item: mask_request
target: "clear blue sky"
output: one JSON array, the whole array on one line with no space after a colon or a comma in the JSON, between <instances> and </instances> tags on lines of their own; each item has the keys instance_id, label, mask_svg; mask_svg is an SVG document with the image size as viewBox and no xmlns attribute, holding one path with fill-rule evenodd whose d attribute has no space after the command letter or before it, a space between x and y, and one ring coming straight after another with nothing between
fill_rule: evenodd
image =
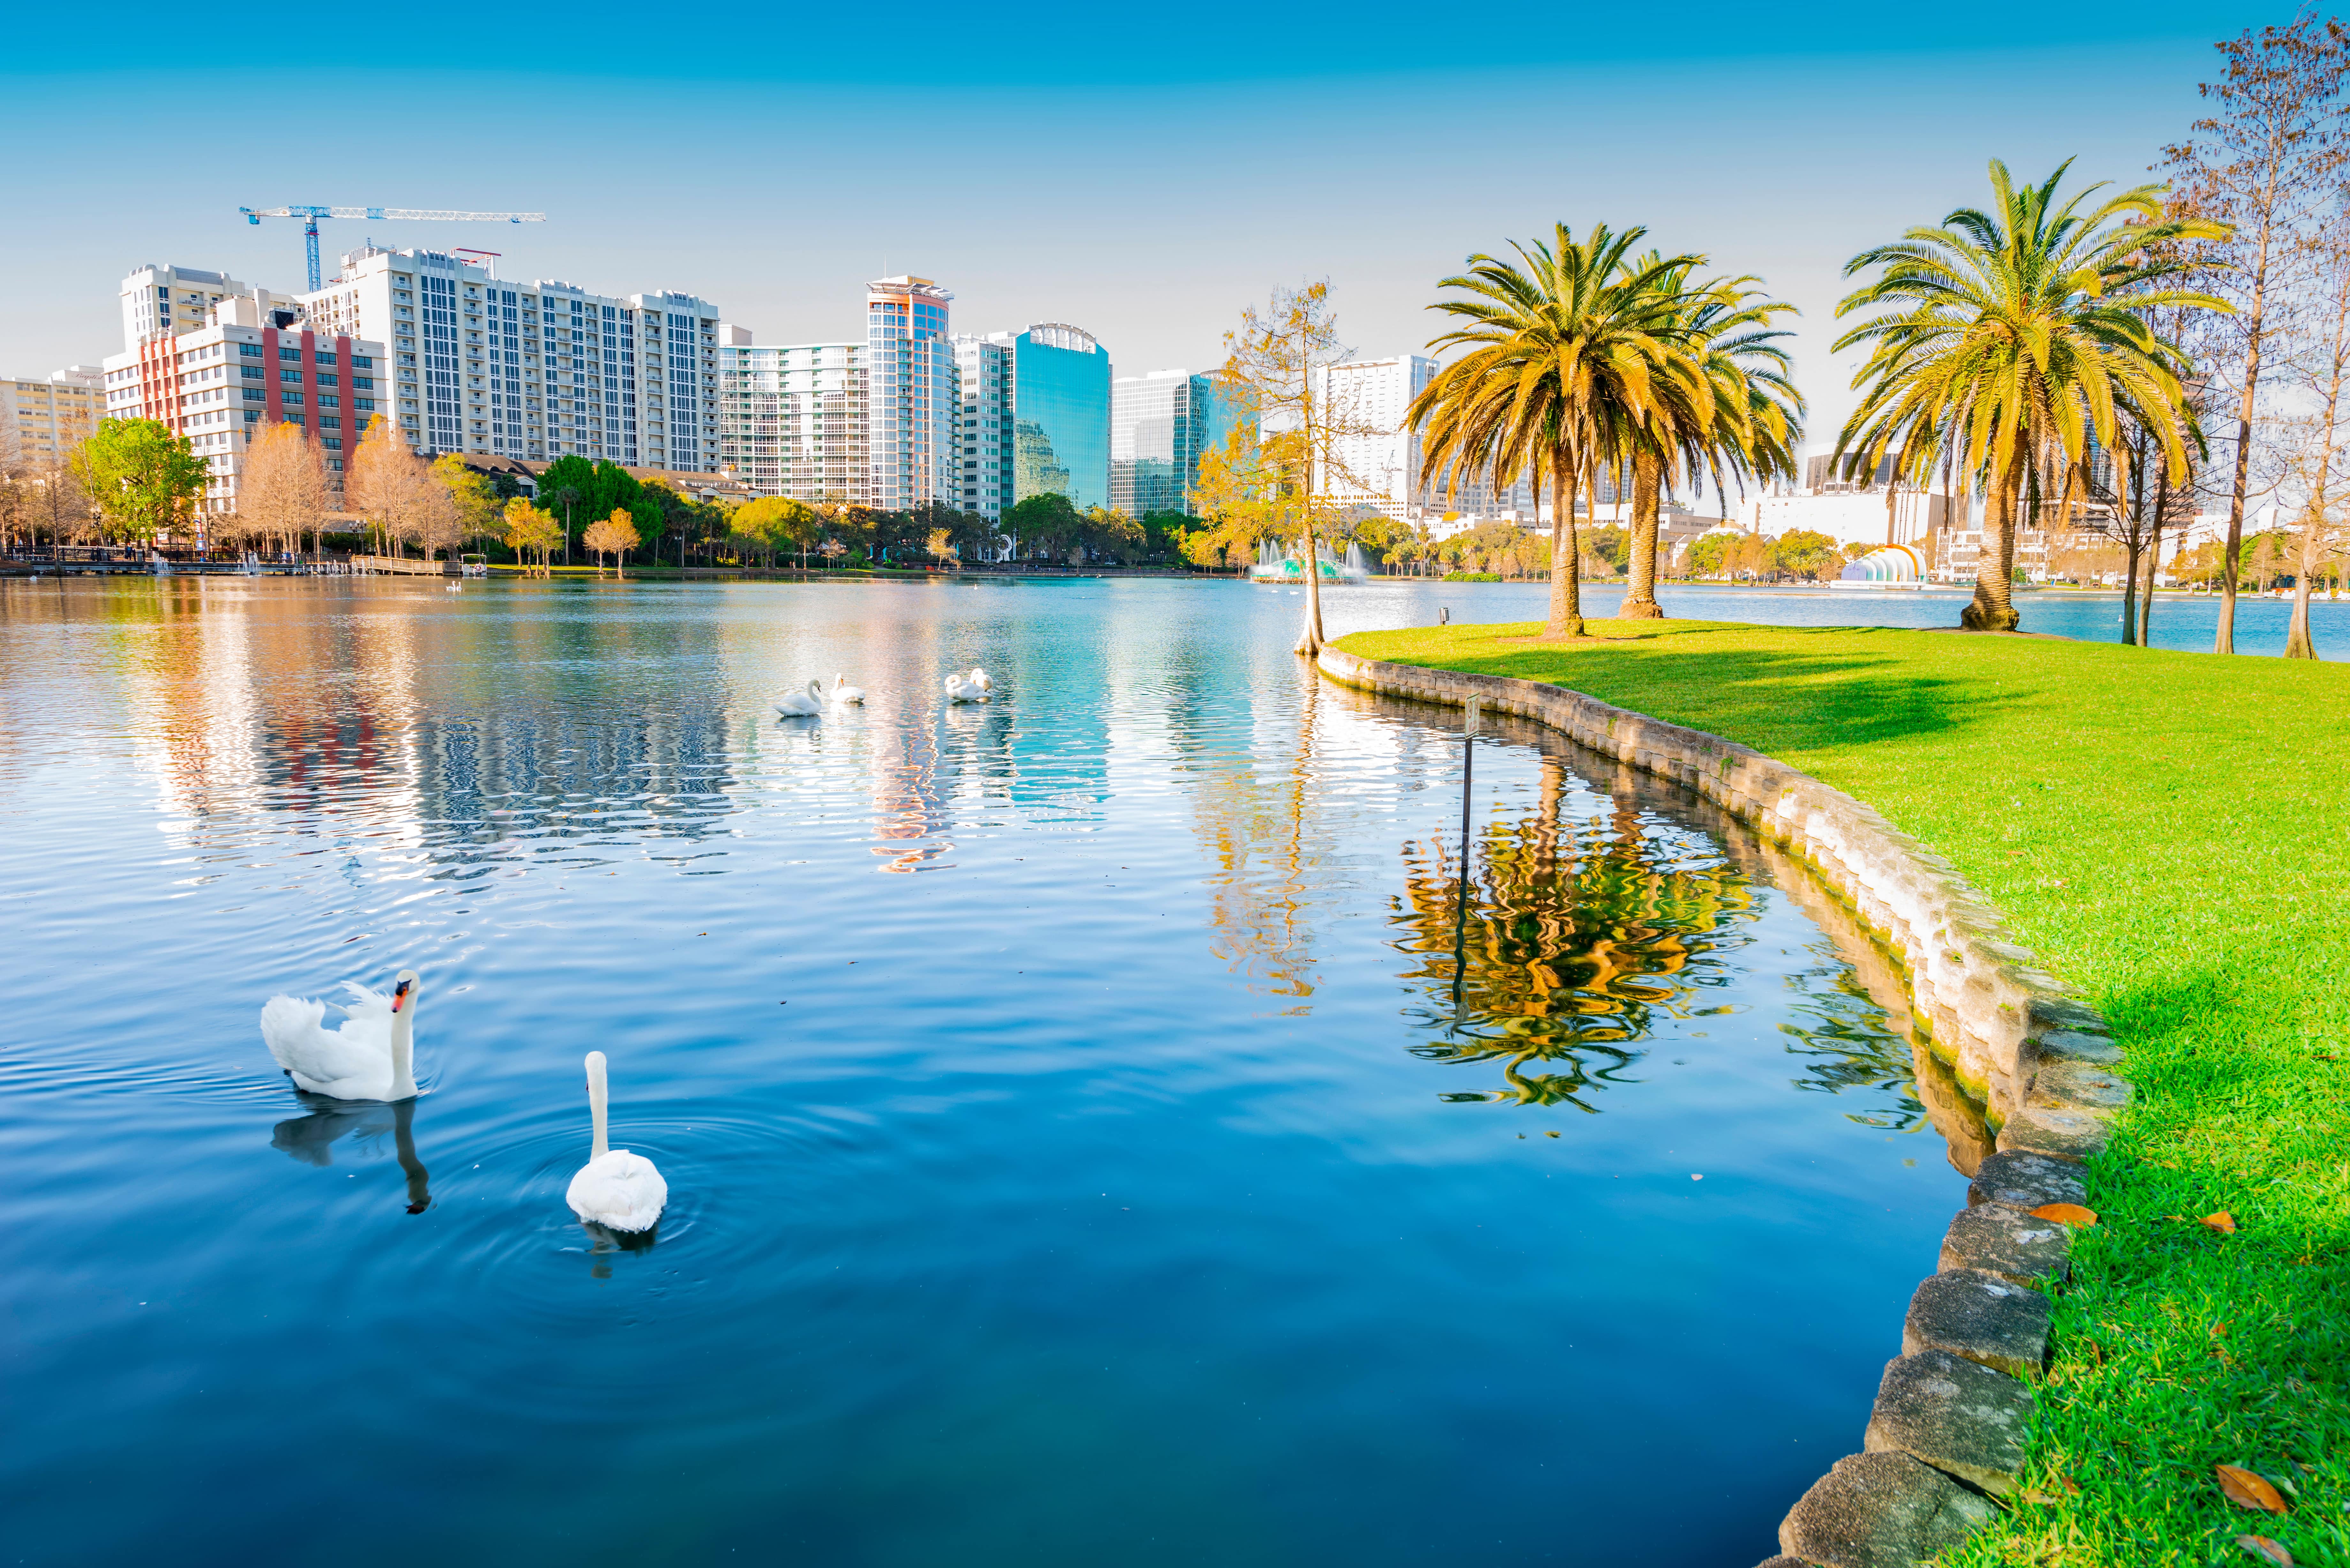
<instances>
[{"instance_id":1,"label":"clear blue sky","mask_svg":"<svg viewBox=\"0 0 2350 1568\"><path fill-rule=\"evenodd\" d=\"M0 282L0 373L40 372L120 348L119 277L145 262L214 267L278 288L302 286L299 224L245 225L235 208L297 202L547 212L543 226L329 223L326 240L503 249L504 275L560 277L609 294L667 286L698 292L772 343L861 333L863 280L886 271L930 275L956 290L959 331L1070 320L1101 337L1120 370L1212 363L1237 309L1278 284L1329 276L1347 340L1367 355L1418 350L1434 329L1433 282L1470 254L1567 223L1646 223L1660 245L1701 251L1803 307L1800 374L1823 435L1848 405L1847 371L1826 356L1840 264L1857 248L1979 197L1990 156L2033 175L2071 155L2085 176L2136 182L2191 119L2220 36L2287 16L2227 0L2089 10L1992 0L1962 13L1837 4L1794 16L1726 5L1464 12L1442 31L1418 30L1435 7L1371 5L852 8L738 6L444 13L412 33L360 6L209 18L140 0L103 12L28 6L0 60L0 121L13 152Z\"/></svg>"}]
</instances>

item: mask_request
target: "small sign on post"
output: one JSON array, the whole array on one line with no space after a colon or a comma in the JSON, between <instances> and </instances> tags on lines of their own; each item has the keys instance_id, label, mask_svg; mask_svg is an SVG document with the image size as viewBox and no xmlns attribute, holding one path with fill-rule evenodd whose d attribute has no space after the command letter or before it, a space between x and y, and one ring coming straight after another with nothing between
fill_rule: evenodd
<instances>
[{"instance_id":1,"label":"small sign on post","mask_svg":"<svg viewBox=\"0 0 2350 1568\"><path fill-rule=\"evenodd\" d=\"M1480 732L1482 704L1482 698L1475 696L1466 698L1465 710L1464 734L1472 736Z\"/></svg>"}]
</instances>

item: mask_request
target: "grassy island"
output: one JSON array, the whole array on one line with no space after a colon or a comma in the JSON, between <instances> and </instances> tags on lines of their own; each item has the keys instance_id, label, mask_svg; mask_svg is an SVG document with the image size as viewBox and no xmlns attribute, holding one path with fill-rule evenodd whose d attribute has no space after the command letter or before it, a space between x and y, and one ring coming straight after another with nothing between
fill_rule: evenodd
<instances>
[{"instance_id":1,"label":"grassy island","mask_svg":"<svg viewBox=\"0 0 2350 1568\"><path fill-rule=\"evenodd\" d=\"M1357 633L1340 646L1376 659L1542 680L1745 743L1861 798L1948 856L2007 916L2015 937L2107 1017L2138 1094L2089 1183L2101 1224L2075 1238L2075 1281L2062 1293L2023 1500L1961 1554L1964 1564L2186 1564L2259 1560L2233 1543L2248 1532L2280 1540L2302 1564L2350 1563L2350 667L2012 637L1650 620L1591 623L1588 640L1542 645L1532 624ZM2242 1465L2289 1486L2285 1516L2245 1512L2220 1494L2216 1464ZM2230 1235L2199 1220L2223 1210L2239 1226Z\"/></svg>"}]
</instances>

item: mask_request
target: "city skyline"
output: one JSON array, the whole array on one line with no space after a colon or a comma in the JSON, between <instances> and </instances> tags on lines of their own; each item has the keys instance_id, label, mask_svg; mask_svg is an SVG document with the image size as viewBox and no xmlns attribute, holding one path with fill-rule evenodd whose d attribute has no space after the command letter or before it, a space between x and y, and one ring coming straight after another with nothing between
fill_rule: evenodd
<instances>
[{"instance_id":1,"label":"city skyline","mask_svg":"<svg viewBox=\"0 0 2350 1568\"><path fill-rule=\"evenodd\" d=\"M2214 34L2265 18L2247 8L2158 6L2133 13L2126 36L2094 46L2034 22L2033 50L1950 51L1901 26L1766 47L1734 30L1702 54L1664 60L1612 44L1575 61L1544 43L1509 69L1470 70L1445 51L1345 49L1276 89L1206 69L1185 42L1156 78L1137 79L1103 39L1084 36L1055 83L1012 74L983 87L942 65L870 82L811 43L792 56L808 79L779 86L768 63L654 64L624 123L601 110L618 79L535 72L378 72L362 65L331 83L206 38L184 56L245 97L265 96L296 122L340 97L394 93L421 116L463 110L470 139L533 148L535 155L480 160L360 130L328 140L274 139L266 171L144 157L178 112L140 88L143 57L35 29L11 63L1 121L35 144L58 111L107 88L109 113L23 169L18 201L39 208L43 241L0 256L0 369L20 376L94 359L111 344L115 279L146 263L219 269L288 293L302 285L299 222L245 223L235 209L298 201L546 212L545 224L327 222L324 246L501 250L499 275L673 289L712 300L769 343L838 342L862 338L856 284L909 273L949 281L968 323L1079 322L1109 347L1121 373L1217 361L1223 330L1274 287L1327 275L1346 339L1364 358L1426 352L1436 282L1471 253L1544 234L1554 222L1646 223L1656 244L1700 250L1803 308L1794 347L1815 441L1849 407L1849 365L1828 355L1842 263L1858 249L1977 197L1990 156L2035 173L2071 155L2085 177L2134 182L2195 112ZM1007 188L1052 193L1045 202L958 200L956 174L927 202L868 182L859 140L875 119L944 148L986 140L1012 150ZM1463 158L1522 164L1505 179L1461 174Z\"/></svg>"}]
</instances>

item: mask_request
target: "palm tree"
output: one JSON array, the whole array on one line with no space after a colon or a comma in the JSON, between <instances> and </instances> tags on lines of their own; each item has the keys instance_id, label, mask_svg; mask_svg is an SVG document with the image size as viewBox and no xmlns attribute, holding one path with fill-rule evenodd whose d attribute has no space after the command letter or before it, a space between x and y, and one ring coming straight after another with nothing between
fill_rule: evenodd
<instances>
[{"instance_id":1,"label":"palm tree","mask_svg":"<svg viewBox=\"0 0 2350 1568\"><path fill-rule=\"evenodd\" d=\"M1598 224L1582 243L1561 223L1552 244L1513 244L1516 265L1484 254L1471 256L1466 273L1440 283L1464 295L1430 306L1471 323L1438 337L1431 348L1465 346L1471 351L1438 373L1408 410L1406 423L1424 426L1425 482L1441 475L1450 494L1481 473L1498 481L1546 462L1553 498L1552 577L1546 639L1582 636L1575 508L1596 472L1618 465L1662 402L1685 402L1700 423L1711 419L1703 365L1689 347L1679 298L1662 288L1665 276L1702 264L1689 254L1627 267L1625 258L1646 231L1637 227L1617 234Z\"/></svg>"},{"instance_id":2,"label":"palm tree","mask_svg":"<svg viewBox=\"0 0 2350 1568\"><path fill-rule=\"evenodd\" d=\"M2015 188L2004 164L1990 163L1994 210L1957 209L1938 227L1909 229L1899 242L1862 252L1846 265L1846 275L1883 269L1838 305L1837 315L1880 310L1836 340L1835 350L1868 344L1872 354L1852 382L1866 392L1840 434L1835 454L1854 472L1871 472L1889 455L1895 479L1924 483L1947 447L1964 474L1982 479L1986 536L1973 598L1961 618L1969 629L2011 630L2019 620L2011 600L2016 515L2028 481L2049 470L2078 471L2094 441L2108 450L2116 442L2116 407L2183 411L2184 354L2148 325L2147 313L2167 306L2230 308L2209 295L2146 286L2178 273L2182 264L2156 250L2172 241L2225 237L2225 224L2164 214L2158 186L2137 186L2082 212L2102 183L2057 202L2068 160L2042 185ZM2182 420L2156 421L2168 471L2187 472Z\"/></svg>"},{"instance_id":3,"label":"palm tree","mask_svg":"<svg viewBox=\"0 0 2350 1568\"><path fill-rule=\"evenodd\" d=\"M1687 343L1701 358L1712 403L1710 419L1698 419L1676 399L1664 400L1631 452L1632 507L1627 589L1619 615L1626 618L1654 618L1663 614L1654 597L1661 490L1669 480L1710 472L1717 490L1726 495L1729 478L1762 480L1796 473L1794 449L1805 404L1793 383L1791 358L1780 342L1791 334L1771 326L1772 317L1795 309L1746 286L1760 281L1751 275L1716 280L1691 291L1686 268L1659 276L1658 286L1678 303ZM1653 253L1635 266L1646 269L1663 260Z\"/></svg>"}]
</instances>

